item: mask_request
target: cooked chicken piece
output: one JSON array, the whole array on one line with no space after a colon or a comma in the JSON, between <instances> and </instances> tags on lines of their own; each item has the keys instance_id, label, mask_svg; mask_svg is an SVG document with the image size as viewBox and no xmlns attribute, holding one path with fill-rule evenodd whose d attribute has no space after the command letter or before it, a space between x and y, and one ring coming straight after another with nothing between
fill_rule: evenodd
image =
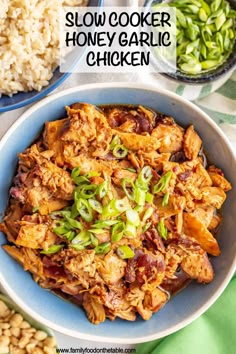
<instances>
[{"instance_id":1,"label":"cooked chicken piece","mask_svg":"<svg viewBox=\"0 0 236 354\"><path fill-rule=\"evenodd\" d=\"M153 137L148 134L146 135L142 135L134 133L128 133L113 129L113 134L118 135L121 140L123 145L128 149L132 151L136 151L141 150L146 151L148 152L157 150L160 146L160 143L158 139L154 136Z\"/></svg>"},{"instance_id":2,"label":"cooked chicken piece","mask_svg":"<svg viewBox=\"0 0 236 354\"><path fill-rule=\"evenodd\" d=\"M207 256L206 252L202 253L204 254L198 253L195 254L193 253L184 258L181 264L182 269L186 272L189 277L196 280L201 283L208 283L212 281L214 277L214 274L212 266Z\"/></svg>"},{"instance_id":3,"label":"cooked chicken piece","mask_svg":"<svg viewBox=\"0 0 236 354\"><path fill-rule=\"evenodd\" d=\"M204 202L217 208L218 209L220 209L226 198L226 195L224 191L219 187L205 187L201 189L202 197L203 202Z\"/></svg>"},{"instance_id":4,"label":"cooked chicken piece","mask_svg":"<svg viewBox=\"0 0 236 354\"><path fill-rule=\"evenodd\" d=\"M158 311L164 306L168 299L167 293L163 291L162 291L158 288L156 288L151 291L152 292L148 291L145 293L144 302L143 304L145 309L147 309L153 312L157 312Z\"/></svg>"},{"instance_id":5,"label":"cooked chicken piece","mask_svg":"<svg viewBox=\"0 0 236 354\"><path fill-rule=\"evenodd\" d=\"M52 158L55 163L60 166L63 166L64 160L64 156L63 152L64 148L64 143L60 138L60 134L63 127L66 123L68 119L69 118L67 118L59 120L45 123L44 140L45 143L49 150L52 150L54 153L53 158Z\"/></svg>"},{"instance_id":6,"label":"cooked chicken piece","mask_svg":"<svg viewBox=\"0 0 236 354\"><path fill-rule=\"evenodd\" d=\"M138 156L142 157L142 161L143 160L145 165L149 165L154 168L157 169L162 169L167 161L168 161L171 155L170 153L164 153L160 154L156 151L154 151L150 152L138 151Z\"/></svg>"},{"instance_id":7,"label":"cooked chicken piece","mask_svg":"<svg viewBox=\"0 0 236 354\"><path fill-rule=\"evenodd\" d=\"M51 198L52 199L50 199L46 201L40 201L38 205L39 205L39 213L42 215L47 215L52 212L55 211L61 210L67 206L68 205L68 201L67 200Z\"/></svg>"},{"instance_id":8,"label":"cooked chicken piece","mask_svg":"<svg viewBox=\"0 0 236 354\"><path fill-rule=\"evenodd\" d=\"M83 297L83 306L86 312L88 318L90 322L91 322L94 324L98 324L105 321L106 315L105 316L105 311L103 305L102 305L95 300L93 296L87 293L85 293Z\"/></svg>"},{"instance_id":9,"label":"cooked chicken piece","mask_svg":"<svg viewBox=\"0 0 236 354\"><path fill-rule=\"evenodd\" d=\"M66 163L68 164L71 169L79 166L82 174L93 171L102 172L107 173L105 174L110 175L112 174L114 169L117 168L117 161L109 161L97 160L93 158L91 158L86 155L80 154L79 156L66 159Z\"/></svg>"},{"instance_id":10,"label":"cooked chicken piece","mask_svg":"<svg viewBox=\"0 0 236 354\"><path fill-rule=\"evenodd\" d=\"M95 251L93 250L85 250L81 251L77 251L77 255L73 257L67 260L66 260L64 265L67 270L74 276L78 277L83 276L84 273L88 273L89 276L93 277L95 273L96 269L94 262Z\"/></svg>"},{"instance_id":11,"label":"cooked chicken piece","mask_svg":"<svg viewBox=\"0 0 236 354\"><path fill-rule=\"evenodd\" d=\"M208 228L210 224L214 214L215 208L211 206L202 206L198 207L194 210L193 214L203 223L206 228Z\"/></svg>"},{"instance_id":12,"label":"cooked chicken piece","mask_svg":"<svg viewBox=\"0 0 236 354\"><path fill-rule=\"evenodd\" d=\"M89 144L94 148L93 156L105 156L109 151L110 143L112 139L112 130L109 125L105 117L101 112L96 109L96 107L90 104L77 104L70 107L72 108L67 107L69 118L64 127L61 133L61 138L63 141L76 142L78 147L82 148Z\"/></svg>"},{"instance_id":13,"label":"cooked chicken piece","mask_svg":"<svg viewBox=\"0 0 236 354\"><path fill-rule=\"evenodd\" d=\"M217 256L221 253L220 252L219 246L217 241L210 232L201 221L201 220L197 218L194 214L190 213L184 213L184 218L183 216L184 223L183 227L184 231L185 234L196 239L203 249L208 253L212 255Z\"/></svg>"},{"instance_id":14,"label":"cooked chicken piece","mask_svg":"<svg viewBox=\"0 0 236 354\"><path fill-rule=\"evenodd\" d=\"M138 112L139 110L142 114L143 112L145 116L148 120L152 128L153 127L154 127L156 122L155 121L155 113L141 105L138 108Z\"/></svg>"},{"instance_id":15,"label":"cooked chicken piece","mask_svg":"<svg viewBox=\"0 0 236 354\"><path fill-rule=\"evenodd\" d=\"M119 126L119 130L122 131L129 133L132 133L136 131L137 124L135 120L126 120L124 123Z\"/></svg>"},{"instance_id":16,"label":"cooked chicken piece","mask_svg":"<svg viewBox=\"0 0 236 354\"><path fill-rule=\"evenodd\" d=\"M96 264L97 270L101 277L102 277L106 284L111 285L113 285L117 283L121 279L122 279L125 274L126 262L113 253L113 251L111 251L103 258L105 259L100 259L96 258Z\"/></svg>"},{"instance_id":17,"label":"cooked chicken piece","mask_svg":"<svg viewBox=\"0 0 236 354\"><path fill-rule=\"evenodd\" d=\"M20 224L20 228L19 233L16 239L15 244L21 246L36 249L40 248L47 249L52 245L55 243L57 237L54 233L50 232L48 225L44 224L36 224L24 221L20 221L19 224Z\"/></svg>"},{"instance_id":18,"label":"cooked chicken piece","mask_svg":"<svg viewBox=\"0 0 236 354\"><path fill-rule=\"evenodd\" d=\"M222 216L218 215L213 215L213 216L209 225L208 228L210 231L216 229L218 227L222 220Z\"/></svg>"},{"instance_id":19,"label":"cooked chicken piece","mask_svg":"<svg viewBox=\"0 0 236 354\"><path fill-rule=\"evenodd\" d=\"M225 192L231 190L232 188L231 184L227 180L224 176L222 171L214 166L210 166L208 170L209 175L212 181L213 186L219 187L225 191Z\"/></svg>"},{"instance_id":20,"label":"cooked chicken piece","mask_svg":"<svg viewBox=\"0 0 236 354\"><path fill-rule=\"evenodd\" d=\"M144 161L142 157L142 154L141 156L137 156L136 153L129 153L128 155L128 159L132 164L135 169L140 170L144 165Z\"/></svg>"},{"instance_id":21,"label":"cooked chicken piece","mask_svg":"<svg viewBox=\"0 0 236 354\"><path fill-rule=\"evenodd\" d=\"M118 186L121 186L123 178L127 178L133 181L137 178L137 173L129 171L125 169L115 169L113 175L112 181Z\"/></svg>"},{"instance_id":22,"label":"cooked chicken piece","mask_svg":"<svg viewBox=\"0 0 236 354\"><path fill-rule=\"evenodd\" d=\"M135 307L136 310L144 320L148 320L150 319L152 315L152 311L149 309L144 307L143 303L144 301L145 292L139 288L134 286L133 287L131 286L130 290L127 294L126 298L130 303L131 305Z\"/></svg>"},{"instance_id":23,"label":"cooked chicken piece","mask_svg":"<svg viewBox=\"0 0 236 354\"><path fill-rule=\"evenodd\" d=\"M180 212L175 216L176 230L177 233L180 234L182 233L183 225L183 211Z\"/></svg>"},{"instance_id":24,"label":"cooked chicken piece","mask_svg":"<svg viewBox=\"0 0 236 354\"><path fill-rule=\"evenodd\" d=\"M40 258L37 253L37 251L29 248L17 248L16 246L4 245L3 247L6 252L10 255L18 262L23 265L25 271L29 271L39 277L44 277L43 266L43 264Z\"/></svg>"},{"instance_id":25,"label":"cooked chicken piece","mask_svg":"<svg viewBox=\"0 0 236 354\"><path fill-rule=\"evenodd\" d=\"M125 276L126 282L131 283L136 282L141 285L141 289L146 291L153 289L160 284L164 277L165 273L165 264L163 255L160 252L156 251L155 254L145 249L135 249L135 254L134 258L129 259L125 271Z\"/></svg>"},{"instance_id":26,"label":"cooked chicken piece","mask_svg":"<svg viewBox=\"0 0 236 354\"><path fill-rule=\"evenodd\" d=\"M189 160L196 159L199 153L200 149L202 145L202 141L199 136L194 129L193 125L190 125L187 129L184 135L183 140L183 144L184 152L186 156Z\"/></svg>"},{"instance_id":27,"label":"cooked chicken piece","mask_svg":"<svg viewBox=\"0 0 236 354\"><path fill-rule=\"evenodd\" d=\"M159 151L162 153L173 153L181 150L183 142L184 130L183 128L176 124L168 125L163 124L159 124L156 128L154 128L151 134L151 136L157 138L160 143Z\"/></svg>"},{"instance_id":28,"label":"cooked chicken piece","mask_svg":"<svg viewBox=\"0 0 236 354\"><path fill-rule=\"evenodd\" d=\"M17 246L4 245L2 246L5 251L19 263L22 265L24 265L24 258L23 253L21 249L22 248L15 247Z\"/></svg>"}]
</instances>

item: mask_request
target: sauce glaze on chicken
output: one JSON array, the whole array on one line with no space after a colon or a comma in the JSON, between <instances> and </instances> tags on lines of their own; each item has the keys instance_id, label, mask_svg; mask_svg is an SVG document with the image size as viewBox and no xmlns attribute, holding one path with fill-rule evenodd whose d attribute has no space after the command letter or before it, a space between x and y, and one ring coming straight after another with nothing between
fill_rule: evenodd
<instances>
[{"instance_id":1,"label":"sauce glaze on chicken","mask_svg":"<svg viewBox=\"0 0 236 354\"><path fill-rule=\"evenodd\" d=\"M92 105L78 103L66 108L68 117L47 123L39 140L19 155L19 166L10 191L10 202L0 229L6 234L8 242L4 247L5 251L22 265L25 271L30 271L35 281L42 287L63 295L84 308L90 321L95 324L117 317L134 322L138 313L145 321L163 307L171 295L193 279L201 283L209 283L214 279L214 273L208 255L216 256L220 255L220 247L214 235L222 219L219 211L226 198L226 194L231 188L221 169L213 165L207 166L202 153L202 141L192 125L185 129L178 125L172 118L141 106L103 106L98 109Z\"/></svg>"}]
</instances>

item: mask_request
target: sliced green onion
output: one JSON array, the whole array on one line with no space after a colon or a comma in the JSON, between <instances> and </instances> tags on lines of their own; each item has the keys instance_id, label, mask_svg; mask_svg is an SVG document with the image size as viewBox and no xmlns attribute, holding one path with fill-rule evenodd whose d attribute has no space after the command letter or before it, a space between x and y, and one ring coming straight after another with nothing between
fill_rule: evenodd
<instances>
[{"instance_id":1,"label":"sliced green onion","mask_svg":"<svg viewBox=\"0 0 236 354\"><path fill-rule=\"evenodd\" d=\"M90 179L92 177L97 177L101 175L101 173L96 171L92 171L85 174L86 179L87 178Z\"/></svg>"},{"instance_id":2,"label":"sliced green onion","mask_svg":"<svg viewBox=\"0 0 236 354\"><path fill-rule=\"evenodd\" d=\"M79 213L83 219L87 222L91 222L93 219L93 215L92 210L88 203L88 201L80 198L76 202L76 207Z\"/></svg>"},{"instance_id":3,"label":"sliced green onion","mask_svg":"<svg viewBox=\"0 0 236 354\"><path fill-rule=\"evenodd\" d=\"M168 236L168 231L166 227L163 219L162 218L158 224L157 229L159 234L162 238L166 240Z\"/></svg>"},{"instance_id":4,"label":"sliced green onion","mask_svg":"<svg viewBox=\"0 0 236 354\"><path fill-rule=\"evenodd\" d=\"M134 255L134 251L128 246L126 245L122 245L118 247L116 251L118 256L123 259L126 259L133 258L135 254Z\"/></svg>"},{"instance_id":5,"label":"sliced green onion","mask_svg":"<svg viewBox=\"0 0 236 354\"><path fill-rule=\"evenodd\" d=\"M88 202L91 208L101 214L103 210L102 204L98 201L95 199L88 199Z\"/></svg>"},{"instance_id":6,"label":"sliced green onion","mask_svg":"<svg viewBox=\"0 0 236 354\"><path fill-rule=\"evenodd\" d=\"M97 228L100 229L109 227L119 222L118 220L104 220L100 221L100 220L98 221L94 224L92 226L93 228Z\"/></svg>"},{"instance_id":7,"label":"sliced green onion","mask_svg":"<svg viewBox=\"0 0 236 354\"><path fill-rule=\"evenodd\" d=\"M128 153L128 149L123 145L116 145L113 150L112 152L114 156L118 158L122 158L126 157Z\"/></svg>"},{"instance_id":8,"label":"sliced green onion","mask_svg":"<svg viewBox=\"0 0 236 354\"><path fill-rule=\"evenodd\" d=\"M67 222L70 226L71 227L76 229L80 229L81 231L82 227L82 224L78 221L69 217L65 216L65 218Z\"/></svg>"},{"instance_id":9,"label":"sliced green onion","mask_svg":"<svg viewBox=\"0 0 236 354\"><path fill-rule=\"evenodd\" d=\"M130 188L127 186L132 186L130 187L134 189L134 185L133 181L129 178L123 178L122 181L122 187L126 195L130 200L134 200L134 194L132 190L132 193L129 192L127 188Z\"/></svg>"},{"instance_id":10,"label":"sliced green onion","mask_svg":"<svg viewBox=\"0 0 236 354\"><path fill-rule=\"evenodd\" d=\"M136 170L132 168L126 168L127 171L131 172L136 173Z\"/></svg>"},{"instance_id":11,"label":"sliced green onion","mask_svg":"<svg viewBox=\"0 0 236 354\"><path fill-rule=\"evenodd\" d=\"M150 204L154 203L153 202L154 197L151 193L147 192L145 198L146 202Z\"/></svg>"},{"instance_id":12,"label":"sliced green onion","mask_svg":"<svg viewBox=\"0 0 236 354\"><path fill-rule=\"evenodd\" d=\"M110 242L107 242L103 243L94 248L96 254L106 254L111 250L111 246Z\"/></svg>"},{"instance_id":13,"label":"sliced green onion","mask_svg":"<svg viewBox=\"0 0 236 354\"><path fill-rule=\"evenodd\" d=\"M101 183L98 187L97 193L100 199L101 199L107 194L108 190L109 184L108 180L105 180L105 181Z\"/></svg>"},{"instance_id":14,"label":"sliced green onion","mask_svg":"<svg viewBox=\"0 0 236 354\"><path fill-rule=\"evenodd\" d=\"M125 235L128 237L133 238L135 237L137 232L136 228L133 224L129 223L126 223L126 225L124 231Z\"/></svg>"},{"instance_id":15,"label":"sliced green onion","mask_svg":"<svg viewBox=\"0 0 236 354\"><path fill-rule=\"evenodd\" d=\"M150 166L144 166L140 172L137 179L138 185L140 185L146 187L149 183L152 178L152 168L151 170Z\"/></svg>"},{"instance_id":16,"label":"sliced green onion","mask_svg":"<svg viewBox=\"0 0 236 354\"><path fill-rule=\"evenodd\" d=\"M134 199L137 204L141 206L145 205L146 197L146 192L144 190L137 187L135 187L134 192Z\"/></svg>"},{"instance_id":17,"label":"sliced green onion","mask_svg":"<svg viewBox=\"0 0 236 354\"><path fill-rule=\"evenodd\" d=\"M168 205L169 197L169 196L170 195L168 191L164 196L162 202L162 206L164 207Z\"/></svg>"},{"instance_id":18,"label":"sliced green onion","mask_svg":"<svg viewBox=\"0 0 236 354\"><path fill-rule=\"evenodd\" d=\"M163 175L159 181L154 187L154 193L156 194L166 189L169 183L170 179L172 175L172 171L169 171Z\"/></svg>"},{"instance_id":19,"label":"sliced green onion","mask_svg":"<svg viewBox=\"0 0 236 354\"><path fill-rule=\"evenodd\" d=\"M72 229L67 225L66 224L65 222L61 221L56 223L58 224L56 225L60 225L55 227L54 226L53 231L54 233L59 236L63 235Z\"/></svg>"},{"instance_id":20,"label":"sliced green onion","mask_svg":"<svg viewBox=\"0 0 236 354\"><path fill-rule=\"evenodd\" d=\"M136 205L134 209L132 210L138 211L136 212L141 213L143 211L144 207L143 205Z\"/></svg>"},{"instance_id":21,"label":"sliced green onion","mask_svg":"<svg viewBox=\"0 0 236 354\"><path fill-rule=\"evenodd\" d=\"M120 139L118 135L115 135L112 140L110 146L110 150L113 150L116 146L121 144L121 143Z\"/></svg>"},{"instance_id":22,"label":"sliced green onion","mask_svg":"<svg viewBox=\"0 0 236 354\"><path fill-rule=\"evenodd\" d=\"M63 247L63 245L54 245L50 246L47 250L44 250L39 253L43 254L53 254L59 252Z\"/></svg>"},{"instance_id":23,"label":"sliced green onion","mask_svg":"<svg viewBox=\"0 0 236 354\"><path fill-rule=\"evenodd\" d=\"M68 239L68 241L74 240L72 239L75 237L76 233L75 231L69 231L67 232L66 232L63 236Z\"/></svg>"},{"instance_id":24,"label":"sliced green onion","mask_svg":"<svg viewBox=\"0 0 236 354\"><path fill-rule=\"evenodd\" d=\"M89 245L91 242L91 237L89 232L84 230L85 231L81 231L78 235L75 236L71 242L72 245L83 244L83 245L88 243Z\"/></svg>"},{"instance_id":25,"label":"sliced green onion","mask_svg":"<svg viewBox=\"0 0 236 354\"><path fill-rule=\"evenodd\" d=\"M154 208L152 207L148 207L150 208L146 208L148 209L146 210L142 219L143 222L147 221L152 215L154 211Z\"/></svg>"},{"instance_id":26,"label":"sliced green onion","mask_svg":"<svg viewBox=\"0 0 236 354\"><path fill-rule=\"evenodd\" d=\"M32 213L36 213L39 209L39 206L35 206L37 207L33 207L32 212Z\"/></svg>"},{"instance_id":27,"label":"sliced green onion","mask_svg":"<svg viewBox=\"0 0 236 354\"><path fill-rule=\"evenodd\" d=\"M88 231L94 234L102 234L106 231L103 229L89 229Z\"/></svg>"},{"instance_id":28,"label":"sliced green onion","mask_svg":"<svg viewBox=\"0 0 236 354\"><path fill-rule=\"evenodd\" d=\"M131 207L127 199L128 198L124 198L122 199L114 200L112 204L113 204L115 210L119 212L120 213L124 212L125 211L130 209Z\"/></svg>"},{"instance_id":29,"label":"sliced green onion","mask_svg":"<svg viewBox=\"0 0 236 354\"><path fill-rule=\"evenodd\" d=\"M86 247L86 245L80 244L82 245L78 244L72 245L72 244L68 247L75 249L77 251L84 250Z\"/></svg>"},{"instance_id":30,"label":"sliced green onion","mask_svg":"<svg viewBox=\"0 0 236 354\"><path fill-rule=\"evenodd\" d=\"M142 232L144 233L148 230L152 223L150 222L149 222L143 227Z\"/></svg>"},{"instance_id":31,"label":"sliced green onion","mask_svg":"<svg viewBox=\"0 0 236 354\"><path fill-rule=\"evenodd\" d=\"M80 169L81 168L77 167L73 169L71 173L71 176L73 180L76 184L78 184L77 181L77 179L80 175Z\"/></svg>"},{"instance_id":32,"label":"sliced green onion","mask_svg":"<svg viewBox=\"0 0 236 354\"><path fill-rule=\"evenodd\" d=\"M120 222L118 223L112 227L112 242L116 242L120 241L123 236L124 232L124 230L125 226L123 222Z\"/></svg>"},{"instance_id":33,"label":"sliced green onion","mask_svg":"<svg viewBox=\"0 0 236 354\"><path fill-rule=\"evenodd\" d=\"M97 247L99 245L99 241L92 233L90 237L91 237L91 244L95 247Z\"/></svg>"},{"instance_id":34,"label":"sliced green onion","mask_svg":"<svg viewBox=\"0 0 236 354\"><path fill-rule=\"evenodd\" d=\"M107 205L103 208L102 215L103 218L113 217L119 215L120 213L115 207L115 199L113 199L107 204L109 205Z\"/></svg>"},{"instance_id":35,"label":"sliced green onion","mask_svg":"<svg viewBox=\"0 0 236 354\"><path fill-rule=\"evenodd\" d=\"M127 210L126 213L127 222L137 227L140 225L140 220L138 212L134 210Z\"/></svg>"},{"instance_id":36,"label":"sliced green onion","mask_svg":"<svg viewBox=\"0 0 236 354\"><path fill-rule=\"evenodd\" d=\"M72 205L70 217L73 219L75 219L79 214L78 209L77 211L76 203L75 203Z\"/></svg>"},{"instance_id":37,"label":"sliced green onion","mask_svg":"<svg viewBox=\"0 0 236 354\"><path fill-rule=\"evenodd\" d=\"M89 184L91 185L86 185L81 188L79 195L80 198L89 199L94 197L97 191L97 185Z\"/></svg>"}]
</instances>

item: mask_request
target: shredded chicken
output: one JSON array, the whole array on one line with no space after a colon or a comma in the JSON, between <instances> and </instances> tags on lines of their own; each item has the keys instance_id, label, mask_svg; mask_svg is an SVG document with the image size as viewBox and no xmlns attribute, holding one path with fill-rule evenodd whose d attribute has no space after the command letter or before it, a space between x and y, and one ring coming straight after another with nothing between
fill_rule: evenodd
<instances>
[{"instance_id":1,"label":"shredded chicken","mask_svg":"<svg viewBox=\"0 0 236 354\"><path fill-rule=\"evenodd\" d=\"M209 167L202 157L202 141L192 125L185 130L171 118L142 106L104 106L98 108L90 104L76 103L67 108L67 117L46 123L43 133L37 141L19 155L19 166L10 191L9 205L0 228L9 243L3 246L4 250L21 264L25 271L29 271L40 286L62 296L84 308L89 321L95 324L118 318L134 322L138 314L145 320L149 320L154 313L160 310L173 295L193 279L201 283L210 283L215 275L208 255L216 256L220 255L220 243L216 237L222 217L219 211L226 198L226 194L232 187L221 170L213 165Z\"/></svg>"}]
</instances>

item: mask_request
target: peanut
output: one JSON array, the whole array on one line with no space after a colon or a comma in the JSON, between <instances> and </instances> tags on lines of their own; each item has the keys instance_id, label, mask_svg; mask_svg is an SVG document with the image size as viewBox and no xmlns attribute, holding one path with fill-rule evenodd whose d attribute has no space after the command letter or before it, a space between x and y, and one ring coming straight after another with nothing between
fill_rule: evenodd
<instances>
[{"instance_id":1,"label":"peanut","mask_svg":"<svg viewBox=\"0 0 236 354\"><path fill-rule=\"evenodd\" d=\"M47 333L43 332L45 331L38 330L35 334L34 337L36 340L41 341L45 340L47 337Z\"/></svg>"},{"instance_id":2,"label":"peanut","mask_svg":"<svg viewBox=\"0 0 236 354\"><path fill-rule=\"evenodd\" d=\"M56 342L54 337L49 337L47 333L43 330L39 330L31 326L29 322L25 320L21 314L17 313L16 314L14 310L10 310L3 301L0 301L0 354L5 354L9 352L12 354L56 354L55 346L56 348Z\"/></svg>"}]
</instances>

